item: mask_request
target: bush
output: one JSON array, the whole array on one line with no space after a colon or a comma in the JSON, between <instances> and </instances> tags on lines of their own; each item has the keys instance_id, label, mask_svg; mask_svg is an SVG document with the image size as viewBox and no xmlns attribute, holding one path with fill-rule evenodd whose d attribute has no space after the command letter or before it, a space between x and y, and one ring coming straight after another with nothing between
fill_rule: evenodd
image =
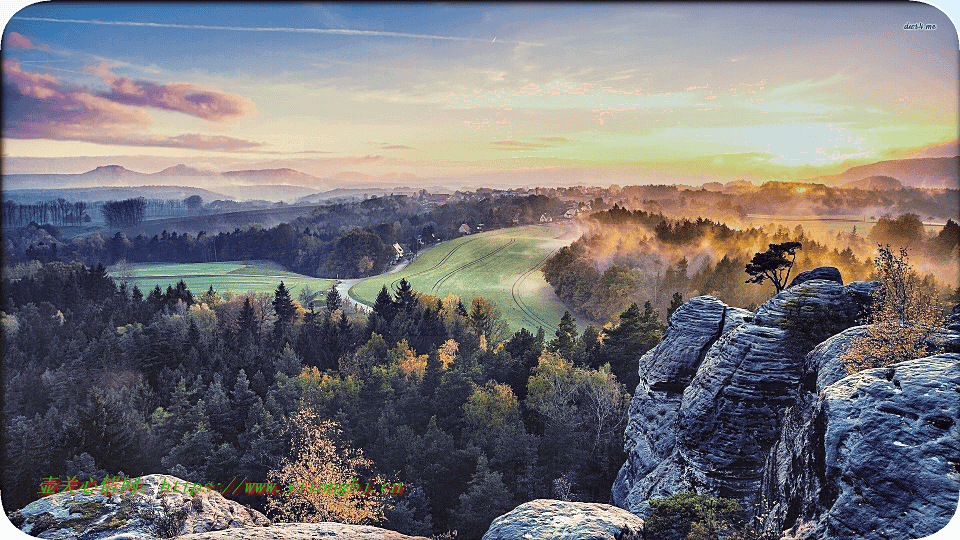
<instances>
[{"instance_id":1,"label":"bush","mask_svg":"<svg viewBox=\"0 0 960 540\"><path fill-rule=\"evenodd\" d=\"M852 339L843 359L849 374L866 369L881 367L907 360L924 357L932 353L928 343L929 336L945 322L944 312L936 291L925 286L910 264L906 248L900 248L899 256L892 253L889 245L879 248L879 253L875 261L876 273L880 285L873 293L873 301L867 320L870 324L866 335Z\"/></svg>"},{"instance_id":2,"label":"bush","mask_svg":"<svg viewBox=\"0 0 960 540\"><path fill-rule=\"evenodd\" d=\"M677 493L665 498L654 498L649 501L653 513L644 521L644 533L646 538L655 538L659 540L714 539L726 538L734 534L743 520L742 510L738 502L732 499L701 495L691 491Z\"/></svg>"}]
</instances>

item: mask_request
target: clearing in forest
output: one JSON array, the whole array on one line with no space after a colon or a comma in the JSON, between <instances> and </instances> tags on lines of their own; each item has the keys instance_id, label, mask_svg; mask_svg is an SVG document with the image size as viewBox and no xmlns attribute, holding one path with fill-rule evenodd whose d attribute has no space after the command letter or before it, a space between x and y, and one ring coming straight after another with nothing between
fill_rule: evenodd
<instances>
[{"instance_id":1,"label":"clearing in forest","mask_svg":"<svg viewBox=\"0 0 960 540\"><path fill-rule=\"evenodd\" d=\"M350 289L351 296L368 305L372 305L383 284L393 291L402 278L406 278L414 289L423 293L444 298L451 294L458 296L469 310L471 299L478 296L485 297L497 306L512 332L524 327L534 332L542 325L550 338L566 308L545 281L539 269L545 260L562 247L568 245L579 236L579 228L573 223L566 222L547 225L535 225L511 228L464 236L432 247L400 271L370 278L359 283Z\"/></svg>"}]
</instances>

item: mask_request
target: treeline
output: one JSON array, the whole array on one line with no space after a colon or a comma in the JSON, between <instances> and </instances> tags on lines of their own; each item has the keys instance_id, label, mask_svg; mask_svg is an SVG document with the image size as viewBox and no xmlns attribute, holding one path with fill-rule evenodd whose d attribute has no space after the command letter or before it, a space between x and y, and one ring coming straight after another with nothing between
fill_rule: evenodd
<instances>
[{"instance_id":1,"label":"treeline","mask_svg":"<svg viewBox=\"0 0 960 540\"><path fill-rule=\"evenodd\" d=\"M384 290L368 318L348 317L333 290L322 309L305 311L281 285L272 297L224 298L214 290L189 292L181 285L148 293L116 285L100 267L48 262L16 281L3 281L5 458L1 485L9 508L19 508L35 498L40 481L47 476L77 476L81 479L166 472L196 483L225 482L235 476L262 480L293 450L285 425L303 409L343 428L337 445L361 449L375 464L372 472L403 483L408 491L388 507L380 525L408 534L436 535L456 529L458 538L480 538L492 519L525 501L547 497L575 500L606 500L623 459L622 440L629 395L617 377L634 377L637 358L659 340L663 328L652 309L632 306L602 340L592 325L581 336L568 316L550 338L524 330L506 336L497 311L484 299L435 298L416 293L404 281L394 296ZM241 500L262 509L262 496Z\"/></svg>"},{"instance_id":2,"label":"treeline","mask_svg":"<svg viewBox=\"0 0 960 540\"><path fill-rule=\"evenodd\" d=\"M31 222L43 224L49 223L57 226L76 225L92 220L86 212L88 204L82 201L72 202L60 198L53 201L43 201L32 204L18 204L11 200L5 201L3 205L3 227L17 227L26 225Z\"/></svg>"},{"instance_id":3,"label":"treeline","mask_svg":"<svg viewBox=\"0 0 960 540\"><path fill-rule=\"evenodd\" d=\"M790 241L802 242L792 275L824 265L838 267L846 281L870 279L874 268L870 257L861 257L857 253L869 253L878 243L907 246L916 258L945 266L939 284L930 270L924 279L949 295L954 284L960 226L950 219L936 236L928 237L917 215L906 214L897 218L881 218L866 238L856 233L839 233L833 247L808 237L800 225L791 230L782 227L767 232L763 227L740 230L703 218L673 220L656 213L630 211L616 205L611 209L591 216L604 226L592 235L585 235L547 260L543 267L544 276L564 303L583 316L601 323L611 321L632 302L650 301L660 315L668 318L675 303L699 295L712 295L731 305L753 309L771 296L769 288L746 283L745 267L755 252L764 250L769 244Z\"/></svg>"},{"instance_id":4,"label":"treeline","mask_svg":"<svg viewBox=\"0 0 960 540\"><path fill-rule=\"evenodd\" d=\"M144 219L146 208L146 202L143 197L139 197L118 201L109 201L104 204L101 210L105 221L108 227L113 228L135 226L141 223Z\"/></svg>"},{"instance_id":5,"label":"treeline","mask_svg":"<svg viewBox=\"0 0 960 540\"><path fill-rule=\"evenodd\" d=\"M122 259L131 262L205 262L260 259L275 261L292 271L318 277L363 277L383 272L395 258L394 243L400 243L408 253L433 243L461 236L460 228L465 222L474 232L482 223L484 231L536 221L542 213L564 207L557 199L535 196L504 199L455 202L425 212L415 201L405 196L375 198L356 203L327 205L316 210L309 216L269 228L253 225L214 235L166 232L150 237L140 235L130 239L121 231L106 239L98 233L66 241L57 230L33 224L7 232L4 253L6 267L34 260L43 262L76 260L89 264L111 265Z\"/></svg>"}]
</instances>

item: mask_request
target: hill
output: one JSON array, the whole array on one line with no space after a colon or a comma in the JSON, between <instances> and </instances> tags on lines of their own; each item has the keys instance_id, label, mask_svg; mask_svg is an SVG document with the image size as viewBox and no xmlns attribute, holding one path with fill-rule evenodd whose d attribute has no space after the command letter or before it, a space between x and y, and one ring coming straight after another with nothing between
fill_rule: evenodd
<instances>
[{"instance_id":1,"label":"hill","mask_svg":"<svg viewBox=\"0 0 960 540\"><path fill-rule=\"evenodd\" d=\"M840 175L840 181L848 181L873 176L882 175L897 178L907 187L948 188L956 189L960 183L960 156L947 158L924 158L883 161L869 165L853 167Z\"/></svg>"},{"instance_id":2,"label":"hill","mask_svg":"<svg viewBox=\"0 0 960 540\"><path fill-rule=\"evenodd\" d=\"M892 190L901 189L903 186L900 181L893 177L881 175L876 175L846 182L841 186L845 188L853 188L865 190Z\"/></svg>"}]
</instances>

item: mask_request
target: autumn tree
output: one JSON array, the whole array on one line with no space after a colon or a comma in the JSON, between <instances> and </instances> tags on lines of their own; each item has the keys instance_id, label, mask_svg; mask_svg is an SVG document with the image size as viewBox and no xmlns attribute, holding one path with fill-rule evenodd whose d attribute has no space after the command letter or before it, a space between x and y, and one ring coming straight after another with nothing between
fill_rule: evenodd
<instances>
[{"instance_id":1,"label":"autumn tree","mask_svg":"<svg viewBox=\"0 0 960 540\"><path fill-rule=\"evenodd\" d=\"M885 366L902 361L923 357L933 353L928 339L934 331L945 324L944 312L936 291L926 286L910 264L907 250L901 247L898 255L893 254L889 244L880 248L874 262L879 286L873 293L873 302L867 317L868 327L865 335L852 339L843 359L848 371L852 373L866 369Z\"/></svg>"},{"instance_id":2,"label":"autumn tree","mask_svg":"<svg viewBox=\"0 0 960 540\"><path fill-rule=\"evenodd\" d=\"M796 258L796 250L802 249L802 244L798 242L786 242L778 244L769 244L769 249L764 252L755 254L751 262L746 265L745 272L752 277L745 282L761 284L768 279L773 283L778 293L787 286L790 273Z\"/></svg>"},{"instance_id":3,"label":"autumn tree","mask_svg":"<svg viewBox=\"0 0 960 540\"><path fill-rule=\"evenodd\" d=\"M362 451L346 444L341 428L335 421L323 420L311 409L303 408L293 415L287 428L291 437L292 453L281 459L280 468L268 471L268 480L281 486L279 492L267 498L266 508L277 520L289 522L335 522L357 524L369 524L384 519L384 500L375 496L363 496L363 480L369 480L372 485L380 486L384 483L382 477L360 476L372 470L373 462L365 457ZM341 486L362 483L360 490L322 489L331 484Z\"/></svg>"}]
</instances>

